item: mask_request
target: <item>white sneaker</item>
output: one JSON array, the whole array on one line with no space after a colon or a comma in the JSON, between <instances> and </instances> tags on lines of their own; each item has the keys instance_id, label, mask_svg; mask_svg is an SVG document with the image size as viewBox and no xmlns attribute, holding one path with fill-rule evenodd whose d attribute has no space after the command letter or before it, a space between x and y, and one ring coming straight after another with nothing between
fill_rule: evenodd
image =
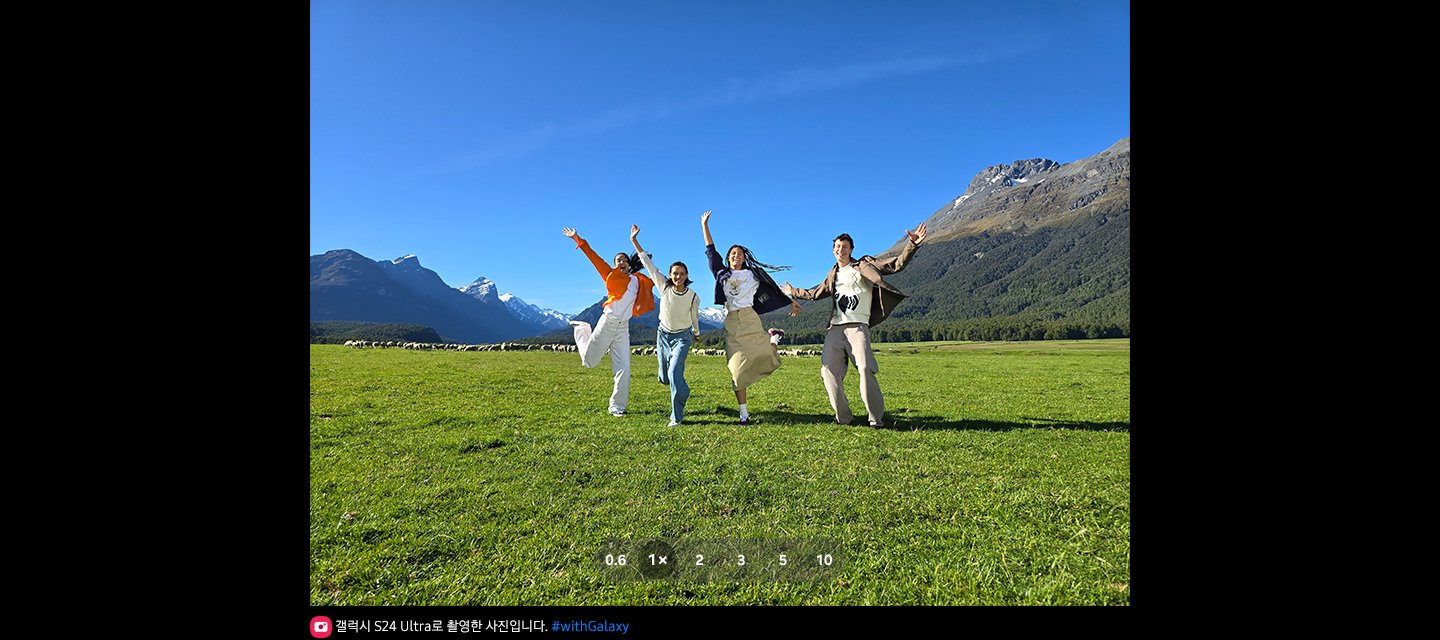
<instances>
[{"instance_id":1,"label":"white sneaker","mask_svg":"<svg viewBox=\"0 0 1440 640\"><path fill-rule=\"evenodd\" d=\"M678 426L681 424L672 420L667 426L672 427Z\"/></svg>"}]
</instances>

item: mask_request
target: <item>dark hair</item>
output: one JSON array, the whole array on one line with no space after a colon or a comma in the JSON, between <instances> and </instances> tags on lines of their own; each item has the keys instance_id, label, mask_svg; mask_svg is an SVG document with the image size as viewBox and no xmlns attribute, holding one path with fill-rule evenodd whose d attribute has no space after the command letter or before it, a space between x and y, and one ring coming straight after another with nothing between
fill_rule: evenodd
<instances>
[{"instance_id":1,"label":"dark hair","mask_svg":"<svg viewBox=\"0 0 1440 640\"><path fill-rule=\"evenodd\" d=\"M748 248L737 244L730 247L727 251L725 256L727 266L729 253L737 247L741 249L745 257L744 268L751 270L758 270L762 268L772 271L785 271L790 269L790 266L774 266L759 262Z\"/></svg>"},{"instance_id":2,"label":"dark hair","mask_svg":"<svg viewBox=\"0 0 1440 640\"><path fill-rule=\"evenodd\" d=\"M643 263L638 253L634 254L630 254L626 256L628 261L629 269L628 273L636 273L643 267ZM652 257L653 257L653 254L646 254Z\"/></svg>"},{"instance_id":3,"label":"dark hair","mask_svg":"<svg viewBox=\"0 0 1440 640\"><path fill-rule=\"evenodd\" d=\"M673 267L678 265L685 268L687 273L687 280L682 284L687 287L693 282L688 276L688 266L682 262L676 261L670 265L670 270L673 271ZM673 280L671 285L673 287Z\"/></svg>"},{"instance_id":4,"label":"dark hair","mask_svg":"<svg viewBox=\"0 0 1440 640\"><path fill-rule=\"evenodd\" d=\"M843 240L849 243L853 251L855 244L852 238L847 233L842 233L833 240L835 241L839 241Z\"/></svg>"}]
</instances>

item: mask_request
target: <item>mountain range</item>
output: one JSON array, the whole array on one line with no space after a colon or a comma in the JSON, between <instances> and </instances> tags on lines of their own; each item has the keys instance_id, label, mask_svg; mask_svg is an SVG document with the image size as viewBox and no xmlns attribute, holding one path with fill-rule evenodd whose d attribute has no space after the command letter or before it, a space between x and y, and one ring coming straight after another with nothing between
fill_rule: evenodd
<instances>
[{"instance_id":1,"label":"mountain range","mask_svg":"<svg viewBox=\"0 0 1440 640\"><path fill-rule=\"evenodd\" d=\"M885 278L909 296L879 329L923 335L954 335L954 327L1002 318L1018 318L1026 321L1103 323L1129 334L1129 228L1130 138L1124 138L1099 154L1066 164L1038 158L988 166L975 175L963 191L926 218L927 239L905 271ZM596 322L603 299L573 317L531 305L510 294L500 294L495 283L483 277L462 288L451 288L412 254L390 261L370 259L346 248L311 257L311 321L356 321L429 325L447 339L479 344L543 335L549 340L567 340L570 319ZM765 315L764 325L799 334L822 332L828 323L831 301L801 302L805 310L793 319L781 310ZM656 311L632 320L632 341L654 340ZM720 328L724 310L702 304L702 331ZM789 275L795 286L814 286L826 274ZM902 236L876 257L895 255L907 240ZM857 238L856 256L864 255L868 239Z\"/></svg>"},{"instance_id":2,"label":"mountain range","mask_svg":"<svg viewBox=\"0 0 1440 640\"><path fill-rule=\"evenodd\" d=\"M431 327L446 339L475 344L495 343L539 334L557 327L568 327L569 316L555 311L539 309L510 294L498 294L494 283L483 277L463 288L451 288L433 271L423 267L416 255L408 255L392 260L372 260L352 250L342 249L311 257L310 300L310 318L312 322L335 321L354 321L415 324Z\"/></svg>"},{"instance_id":3,"label":"mountain range","mask_svg":"<svg viewBox=\"0 0 1440 640\"><path fill-rule=\"evenodd\" d=\"M554 310L542 309L535 305L527 303L513 294L500 294L496 284L482 276L469 285L459 288L460 292L475 298L487 304L502 303L518 320L535 325L543 330L567 327L571 316Z\"/></svg>"},{"instance_id":4,"label":"mountain range","mask_svg":"<svg viewBox=\"0 0 1440 640\"><path fill-rule=\"evenodd\" d=\"M356 321L430 326L447 340L478 344L494 343L555 332L568 335L571 319L597 323L604 298L574 317L554 310L540 308L508 293L501 294L493 281L481 276L465 287L451 288L433 271L421 266L418 256L408 255L392 260L372 260L347 248L311 257L310 314L312 322ZM636 328L645 327L636 339L653 340L658 320L658 309L632 320ZM701 330L720 328L719 322L710 323L713 311L702 312Z\"/></svg>"},{"instance_id":5,"label":"mountain range","mask_svg":"<svg viewBox=\"0 0 1440 640\"><path fill-rule=\"evenodd\" d=\"M1071 163L1060 164L1048 159L1017 160L1008 165L1000 164L987 167L975 175L962 193L941 207L925 220L929 241L941 242L958 237L1010 232L1024 234L1041 227L1063 223L1099 210L1118 205L1128 212L1130 169L1130 138L1123 138L1101 153ZM894 243L889 251L879 255L883 257L899 252L903 238Z\"/></svg>"}]
</instances>

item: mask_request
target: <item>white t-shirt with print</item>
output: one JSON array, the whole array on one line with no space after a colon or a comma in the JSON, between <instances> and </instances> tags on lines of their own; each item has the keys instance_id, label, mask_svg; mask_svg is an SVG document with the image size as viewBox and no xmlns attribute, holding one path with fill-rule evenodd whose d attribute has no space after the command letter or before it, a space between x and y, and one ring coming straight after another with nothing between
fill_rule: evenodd
<instances>
[{"instance_id":1,"label":"white t-shirt with print","mask_svg":"<svg viewBox=\"0 0 1440 640\"><path fill-rule=\"evenodd\" d=\"M835 309L831 324L864 323L868 325L870 317L873 284L852 265L838 270L835 290Z\"/></svg>"},{"instance_id":2,"label":"white t-shirt with print","mask_svg":"<svg viewBox=\"0 0 1440 640\"><path fill-rule=\"evenodd\" d=\"M759 281L751 271L746 269L732 271L730 277L723 283L723 289L726 300L725 305L727 311L734 311L739 309L753 306L753 298L759 286Z\"/></svg>"}]
</instances>

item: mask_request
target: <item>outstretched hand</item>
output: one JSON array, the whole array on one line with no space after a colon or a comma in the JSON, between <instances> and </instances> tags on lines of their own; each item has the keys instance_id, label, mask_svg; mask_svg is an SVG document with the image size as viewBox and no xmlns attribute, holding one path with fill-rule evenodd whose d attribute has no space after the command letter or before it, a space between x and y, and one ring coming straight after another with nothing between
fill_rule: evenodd
<instances>
[{"instance_id":1,"label":"outstretched hand","mask_svg":"<svg viewBox=\"0 0 1440 640\"><path fill-rule=\"evenodd\" d=\"M792 317L796 317L803 308L796 302L792 301L789 315Z\"/></svg>"},{"instance_id":2,"label":"outstretched hand","mask_svg":"<svg viewBox=\"0 0 1440 640\"><path fill-rule=\"evenodd\" d=\"M633 240L639 234L639 229L638 225L632 225L630 236Z\"/></svg>"},{"instance_id":3,"label":"outstretched hand","mask_svg":"<svg viewBox=\"0 0 1440 640\"><path fill-rule=\"evenodd\" d=\"M921 223L914 232L907 230L905 232L910 241L917 246L923 242L927 233L925 225Z\"/></svg>"},{"instance_id":4,"label":"outstretched hand","mask_svg":"<svg viewBox=\"0 0 1440 640\"><path fill-rule=\"evenodd\" d=\"M707 211L702 214L701 220L702 222L702 230L705 243L707 247L713 245L714 242L708 227L708 220L711 214L711 211Z\"/></svg>"},{"instance_id":5,"label":"outstretched hand","mask_svg":"<svg viewBox=\"0 0 1440 640\"><path fill-rule=\"evenodd\" d=\"M577 232L572 228L567 227L562 230L563 234L568 237L573 238L577 237Z\"/></svg>"},{"instance_id":6,"label":"outstretched hand","mask_svg":"<svg viewBox=\"0 0 1440 640\"><path fill-rule=\"evenodd\" d=\"M789 296L793 296L794 289L787 280L784 285L779 288L785 295Z\"/></svg>"}]
</instances>

